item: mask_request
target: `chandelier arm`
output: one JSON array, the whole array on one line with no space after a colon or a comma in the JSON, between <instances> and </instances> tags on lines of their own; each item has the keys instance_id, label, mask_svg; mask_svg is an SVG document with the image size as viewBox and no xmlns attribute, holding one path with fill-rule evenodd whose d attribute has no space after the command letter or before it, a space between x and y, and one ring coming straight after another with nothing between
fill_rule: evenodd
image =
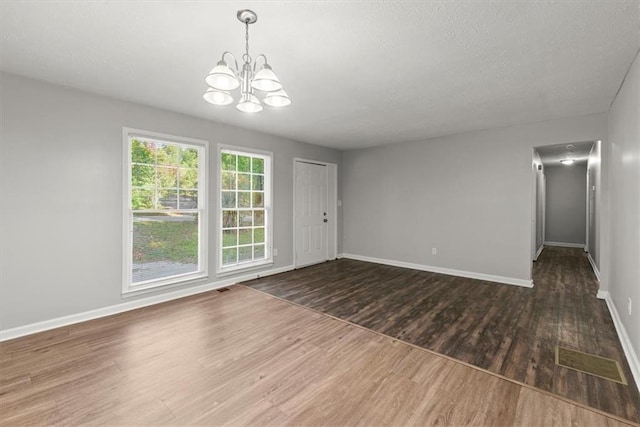
<instances>
[{"instance_id":1,"label":"chandelier arm","mask_svg":"<svg viewBox=\"0 0 640 427\"><path fill-rule=\"evenodd\" d=\"M230 52L229 51L225 51L222 55L222 60L224 60L225 55L230 55L233 59L235 65L235 69L236 73L239 73L239 69L237 60L235 56Z\"/></svg>"},{"instance_id":2,"label":"chandelier arm","mask_svg":"<svg viewBox=\"0 0 640 427\"><path fill-rule=\"evenodd\" d=\"M255 59L253 66L253 70L255 73L257 65L259 59L262 57L264 61L264 65L268 65L268 61L266 55L262 54L259 54Z\"/></svg>"}]
</instances>

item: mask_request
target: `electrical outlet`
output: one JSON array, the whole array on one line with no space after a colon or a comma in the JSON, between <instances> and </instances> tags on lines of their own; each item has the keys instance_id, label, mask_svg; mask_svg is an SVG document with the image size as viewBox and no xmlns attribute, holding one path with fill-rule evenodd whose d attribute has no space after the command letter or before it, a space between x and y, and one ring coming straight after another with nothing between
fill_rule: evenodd
<instances>
[{"instance_id":1,"label":"electrical outlet","mask_svg":"<svg viewBox=\"0 0 640 427\"><path fill-rule=\"evenodd\" d=\"M278 256L278 250L279 249L275 248L273 250L273 256Z\"/></svg>"},{"instance_id":2,"label":"electrical outlet","mask_svg":"<svg viewBox=\"0 0 640 427\"><path fill-rule=\"evenodd\" d=\"M632 300L630 296L628 299L628 315L630 316L632 313Z\"/></svg>"},{"instance_id":3,"label":"electrical outlet","mask_svg":"<svg viewBox=\"0 0 640 427\"><path fill-rule=\"evenodd\" d=\"M432 255L437 255L437 248L432 248Z\"/></svg>"}]
</instances>

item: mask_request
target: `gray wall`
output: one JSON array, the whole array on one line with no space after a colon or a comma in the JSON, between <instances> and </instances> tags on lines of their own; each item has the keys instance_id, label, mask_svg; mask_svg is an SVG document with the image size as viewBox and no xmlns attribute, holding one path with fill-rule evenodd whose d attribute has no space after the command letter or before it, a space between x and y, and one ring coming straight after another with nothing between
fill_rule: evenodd
<instances>
[{"instance_id":1,"label":"gray wall","mask_svg":"<svg viewBox=\"0 0 640 427\"><path fill-rule=\"evenodd\" d=\"M610 243L610 258L609 293L624 325L636 355L640 354L640 121L640 59L636 57L616 98L609 113L610 161ZM627 309L628 297L633 300L633 313L629 315Z\"/></svg>"},{"instance_id":2,"label":"gray wall","mask_svg":"<svg viewBox=\"0 0 640 427\"><path fill-rule=\"evenodd\" d=\"M586 179L587 161L570 165L547 165L545 169L546 183L546 227L545 238L546 242L577 244L584 245L586 230Z\"/></svg>"},{"instance_id":3,"label":"gray wall","mask_svg":"<svg viewBox=\"0 0 640 427\"><path fill-rule=\"evenodd\" d=\"M607 123L605 113L540 123L439 137L427 141L399 144L345 152L343 158L343 181L344 249L346 253L526 280L531 278L532 247L532 214L535 201L531 170L532 147L589 140L606 139ZM432 246L438 249L437 255L430 254Z\"/></svg>"},{"instance_id":4,"label":"gray wall","mask_svg":"<svg viewBox=\"0 0 640 427\"><path fill-rule=\"evenodd\" d=\"M215 123L144 106L106 98L3 73L1 77L1 190L0 329L7 329L121 303L122 273L122 126L210 141L210 164L214 166L217 142L269 150L274 153L274 246L280 251L273 268L291 265L293 261L292 232L293 157L299 157L337 163L341 175L341 152ZM209 279L214 279L216 252L214 243L216 215L211 214L210 221ZM210 173L209 205L212 212L216 209L215 188L217 184L215 173ZM341 218L338 218L339 230L341 234ZM341 249L341 237L339 233L339 253Z\"/></svg>"},{"instance_id":5,"label":"gray wall","mask_svg":"<svg viewBox=\"0 0 640 427\"><path fill-rule=\"evenodd\" d=\"M588 161L589 187L588 191L589 221L588 251L597 268L600 269L600 235L601 229L600 222L601 196L602 192L601 183L601 159L602 141L596 141L590 153Z\"/></svg>"}]
</instances>

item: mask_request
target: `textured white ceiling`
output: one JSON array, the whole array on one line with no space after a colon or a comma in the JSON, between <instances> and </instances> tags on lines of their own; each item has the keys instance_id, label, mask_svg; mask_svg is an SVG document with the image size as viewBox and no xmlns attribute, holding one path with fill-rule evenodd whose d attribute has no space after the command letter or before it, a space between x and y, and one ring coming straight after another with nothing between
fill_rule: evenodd
<instances>
[{"instance_id":1,"label":"textured white ceiling","mask_svg":"<svg viewBox=\"0 0 640 427\"><path fill-rule=\"evenodd\" d=\"M587 142L580 142L569 144L562 144L537 147L536 150L540 156L542 163L547 166L561 165L560 161L567 158L572 158L578 162L585 162L588 160L589 154L594 143L594 141L589 141Z\"/></svg>"},{"instance_id":2,"label":"textured white ceiling","mask_svg":"<svg viewBox=\"0 0 640 427\"><path fill-rule=\"evenodd\" d=\"M607 111L629 65L640 46L640 2L575 1L423 2L170 2L105 2L22 2L2 1L0 11L1 70L97 93L321 145L346 149L423 139L453 133ZM250 27L251 54L265 53L294 102L290 108L246 116L231 107L215 107L201 100L205 87L203 78L226 49L240 57L244 47L244 27L234 17L240 8L251 8L259 14L258 22Z\"/></svg>"}]
</instances>

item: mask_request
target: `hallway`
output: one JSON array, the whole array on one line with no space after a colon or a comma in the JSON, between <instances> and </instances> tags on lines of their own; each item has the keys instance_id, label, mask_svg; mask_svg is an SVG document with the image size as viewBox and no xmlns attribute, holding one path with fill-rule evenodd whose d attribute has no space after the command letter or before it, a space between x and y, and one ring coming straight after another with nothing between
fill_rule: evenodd
<instances>
[{"instance_id":1,"label":"hallway","mask_svg":"<svg viewBox=\"0 0 640 427\"><path fill-rule=\"evenodd\" d=\"M534 267L534 288L530 289L346 259L337 260L244 283L250 287L476 366L483 369L636 422L640 422L640 399L605 302L596 298L598 284L584 252L575 248L546 247ZM629 385L624 385L555 365L555 349L557 345L613 359L619 361Z\"/></svg>"}]
</instances>

